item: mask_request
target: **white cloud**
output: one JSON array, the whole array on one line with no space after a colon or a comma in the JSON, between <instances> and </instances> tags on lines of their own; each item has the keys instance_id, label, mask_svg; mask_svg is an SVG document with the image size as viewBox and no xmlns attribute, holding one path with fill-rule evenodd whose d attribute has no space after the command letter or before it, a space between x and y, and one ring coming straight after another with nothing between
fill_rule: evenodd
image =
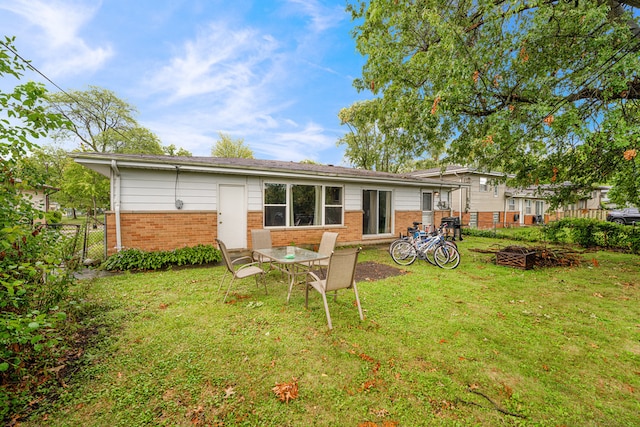
<instances>
[{"instance_id":1,"label":"white cloud","mask_svg":"<svg viewBox=\"0 0 640 427\"><path fill-rule=\"evenodd\" d=\"M338 25L345 17L345 13L344 8L336 6L330 8L321 4L316 0L288 0L289 3L306 15L308 15L311 21L311 29L315 32L322 32L330 28Z\"/></svg>"},{"instance_id":2,"label":"white cloud","mask_svg":"<svg viewBox=\"0 0 640 427\"><path fill-rule=\"evenodd\" d=\"M11 0L0 0L0 8L11 12L20 18L16 20L13 15L6 15L2 20L3 25L12 25L16 32L29 32L23 37L30 41L33 49L39 56L38 61L43 63L37 66L51 77L55 77L63 75L77 75L89 71L94 71L102 67L107 60L114 54L110 46L91 48L78 34L80 29L88 23L96 13L100 6L100 2L89 3L77 1ZM21 37L17 33L19 42Z\"/></svg>"},{"instance_id":3,"label":"white cloud","mask_svg":"<svg viewBox=\"0 0 640 427\"><path fill-rule=\"evenodd\" d=\"M335 146L335 137L327 135L326 129L315 123L309 123L301 130L293 130L285 132L276 132L269 136L273 138L267 142L257 144L253 151L258 151L276 159L298 161L307 159L318 160L322 151Z\"/></svg>"},{"instance_id":4,"label":"white cloud","mask_svg":"<svg viewBox=\"0 0 640 427\"><path fill-rule=\"evenodd\" d=\"M150 75L147 85L150 91L170 93L170 103L180 99L201 95L215 95L220 96L241 95L249 89L254 89L264 84L268 77L276 55L277 43L271 36L259 34L257 30L247 29L234 30L221 23L213 23L198 34L195 40L185 42L183 46L177 49L177 54L164 66Z\"/></svg>"},{"instance_id":5,"label":"white cloud","mask_svg":"<svg viewBox=\"0 0 640 427\"><path fill-rule=\"evenodd\" d=\"M272 36L257 28L227 25L218 21L201 27L194 38L173 46L173 56L145 76L141 85L147 97L155 102L153 123L144 123L157 134L165 145L171 144L188 149L195 155L208 156L221 131L235 138L242 138L251 148L257 158L270 158L295 161L306 159L320 160L325 151L334 149L337 135L312 121L302 126L294 119L296 106L300 101L297 91L310 64L300 58L296 49L285 51L286 43L281 43ZM314 21L318 28L324 27L317 12L317 2L307 9L309 14L317 17Z\"/></svg>"}]
</instances>

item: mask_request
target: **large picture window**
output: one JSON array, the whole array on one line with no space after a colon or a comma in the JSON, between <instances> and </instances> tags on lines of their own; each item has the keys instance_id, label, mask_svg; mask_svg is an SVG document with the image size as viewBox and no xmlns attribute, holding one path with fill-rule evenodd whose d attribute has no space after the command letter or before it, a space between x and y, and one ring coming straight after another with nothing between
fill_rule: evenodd
<instances>
[{"instance_id":1,"label":"large picture window","mask_svg":"<svg viewBox=\"0 0 640 427\"><path fill-rule=\"evenodd\" d=\"M335 186L293 184L265 183L264 188L264 227L271 227L285 226L292 227L329 225L341 225L343 221L343 188Z\"/></svg>"},{"instance_id":2,"label":"large picture window","mask_svg":"<svg viewBox=\"0 0 640 427\"><path fill-rule=\"evenodd\" d=\"M367 190L363 190L363 234L367 235L384 234L391 234L391 219L392 213L391 198L392 200L391 191Z\"/></svg>"}]
</instances>

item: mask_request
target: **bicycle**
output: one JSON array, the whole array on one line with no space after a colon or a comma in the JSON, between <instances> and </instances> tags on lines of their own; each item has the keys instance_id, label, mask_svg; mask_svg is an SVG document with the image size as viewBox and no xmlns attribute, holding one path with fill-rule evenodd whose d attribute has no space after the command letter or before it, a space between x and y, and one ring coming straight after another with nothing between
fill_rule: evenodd
<instances>
[{"instance_id":1,"label":"bicycle","mask_svg":"<svg viewBox=\"0 0 640 427\"><path fill-rule=\"evenodd\" d=\"M459 264L460 260L460 256L455 243L447 241L445 239L443 230L448 226L444 222L434 233L427 233L418 229L420 223L414 222L414 227L408 227L408 235L400 238L391 243L389 251L392 258L397 264L405 266L410 265L418 258L426 261L441 268L450 269L456 268Z\"/></svg>"}]
</instances>

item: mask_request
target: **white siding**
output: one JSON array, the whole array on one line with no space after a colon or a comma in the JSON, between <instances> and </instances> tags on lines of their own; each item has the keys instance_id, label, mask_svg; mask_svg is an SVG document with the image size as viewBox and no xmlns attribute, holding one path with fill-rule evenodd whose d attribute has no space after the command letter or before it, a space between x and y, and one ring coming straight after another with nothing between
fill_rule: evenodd
<instances>
[{"instance_id":1,"label":"white siding","mask_svg":"<svg viewBox=\"0 0 640 427\"><path fill-rule=\"evenodd\" d=\"M182 172L178 175L174 172L135 170L121 170L121 210L145 211L154 210L176 210L175 204L176 198L183 201L183 210L215 210L216 186L212 176Z\"/></svg>"},{"instance_id":2,"label":"white siding","mask_svg":"<svg viewBox=\"0 0 640 427\"><path fill-rule=\"evenodd\" d=\"M394 191L394 204L393 209L396 211L421 211L421 198L422 190L419 188L399 188Z\"/></svg>"},{"instance_id":3,"label":"white siding","mask_svg":"<svg viewBox=\"0 0 640 427\"><path fill-rule=\"evenodd\" d=\"M362 210L362 188L360 185L348 184L345 187L345 194L344 207L345 211L351 211Z\"/></svg>"},{"instance_id":4,"label":"white siding","mask_svg":"<svg viewBox=\"0 0 640 427\"><path fill-rule=\"evenodd\" d=\"M250 177L247 179L248 183L247 189L248 205L248 211L263 211L263 181L256 177Z\"/></svg>"},{"instance_id":5,"label":"white siding","mask_svg":"<svg viewBox=\"0 0 640 427\"><path fill-rule=\"evenodd\" d=\"M217 175L183 172L176 176L175 172L121 169L121 211L132 211L177 210L175 204L176 198L183 201L183 210L204 210L211 211L217 209L217 184L222 183L229 183L245 185L247 180L241 177L228 177Z\"/></svg>"}]
</instances>

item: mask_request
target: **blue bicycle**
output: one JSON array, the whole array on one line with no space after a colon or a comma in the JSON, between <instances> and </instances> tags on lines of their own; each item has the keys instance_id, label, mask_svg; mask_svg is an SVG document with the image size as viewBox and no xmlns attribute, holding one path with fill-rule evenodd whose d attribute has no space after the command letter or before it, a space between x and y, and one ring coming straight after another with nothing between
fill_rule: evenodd
<instances>
[{"instance_id":1,"label":"blue bicycle","mask_svg":"<svg viewBox=\"0 0 640 427\"><path fill-rule=\"evenodd\" d=\"M414 222L412 227L408 227L408 235L396 240L391 243L389 250L391 257L397 264L405 266L413 263L417 259L421 259L445 269L454 269L460 264L460 255L454 242L445 240L445 234L444 229L448 226L444 222L434 233L428 233L418 228L419 223Z\"/></svg>"}]
</instances>

